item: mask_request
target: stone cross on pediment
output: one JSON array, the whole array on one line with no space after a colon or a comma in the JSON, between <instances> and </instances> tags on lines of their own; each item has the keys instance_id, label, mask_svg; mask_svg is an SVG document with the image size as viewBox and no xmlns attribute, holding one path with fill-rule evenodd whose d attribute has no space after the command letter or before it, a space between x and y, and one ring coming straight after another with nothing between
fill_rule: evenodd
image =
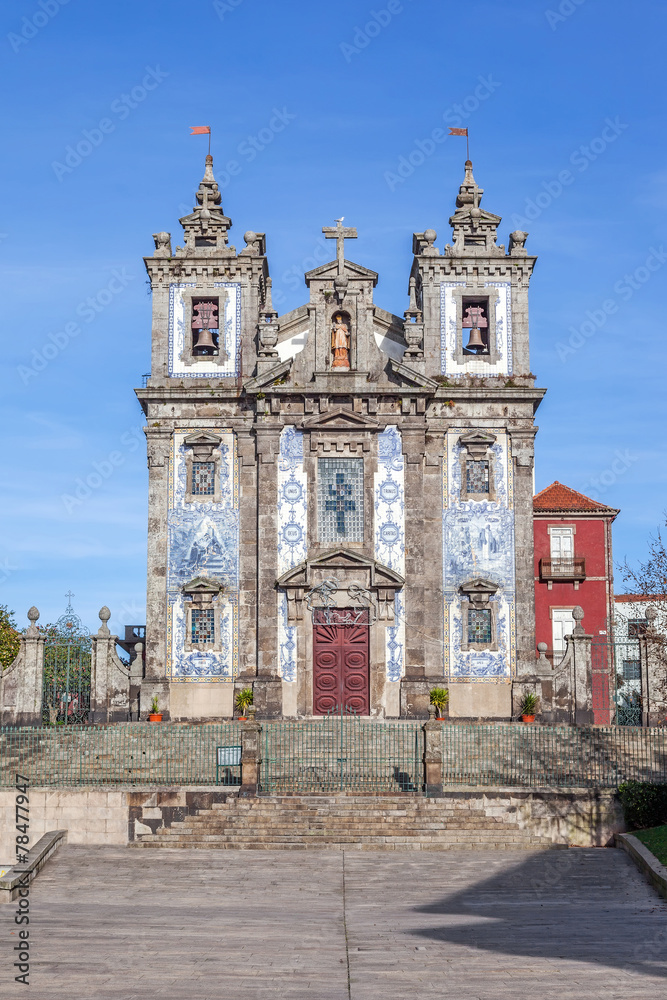
<instances>
[{"instance_id":1,"label":"stone cross on pediment","mask_svg":"<svg viewBox=\"0 0 667 1000\"><path fill-rule=\"evenodd\" d=\"M347 238L357 238L357 232L356 228L343 226L344 216L336 220L336 227L323 227L322 231L326 239L337 239L337 252L338 274L343 276L344 270L344 240Z\"/></svg>"}]
</instances>

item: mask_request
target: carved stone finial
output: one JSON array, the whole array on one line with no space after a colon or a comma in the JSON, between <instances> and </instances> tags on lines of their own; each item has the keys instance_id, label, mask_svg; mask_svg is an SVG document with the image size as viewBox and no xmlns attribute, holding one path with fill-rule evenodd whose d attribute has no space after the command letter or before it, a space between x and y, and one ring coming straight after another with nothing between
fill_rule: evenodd
<instances>
[{"instance_id":1,"label":"carved stone finial","mask_svg":"<svg viewBox=\"0 0 667 1000\"><path fill-rule=\"evenodd\" d=\"M248 721L252 723L256 721L256 713L257 709L255 705L252 704L247 707L247 711Z\"/></svg>"},{"instance_id":2,"label":"carved stone finial","mask_svg":"<svg viewBox=\"0 0 667 1000\"><path fill-rule=\"evenodd\" d=\"M34 605L28 610L27 614L30 624L26 632L26 636L35 637L39 635L39 630L36 625L36 623L40 616L38 609Z\"/></svg>"},{"instance_id":3,"label":"carved stone finial","mask_svg":"<svg viewBox=\"0 0 667 1000\"><path fill-rule=\"evenodd\" d=\"M106 636L110 634L107 623L111 616L111 612L107 606L103 606L98 613L101 623L102 623L98 631L98 635L102 636Z\"/></svg>"},{"instance_id":4,"label":"carved stone finial","mask_svg":"<svg viewBox=\"0 0 667 1000\"><path fill-rule=\"evenodd\" d=\"M540 653L540 656L544 656L548 648L548 647L547 643L543 642L539 642L537 645L538 652Z\"/></svg>"},{"instance_id":5,"label":"carved stone finial","mask_svg":"<svg viewBox=\"0 0 667 1000\"><path fill-rule=\"evenodd\" d=\"M166 232L153 233L153 237L155 244L155 248L154 257L163 257L168 258L172 257L171 238L170 233Z\"/></svg>"},{"instance_id":6,"label":"carved stone finial","mask_svg":"<svg viewBox=\"0 0 667 1000\"><path fill-rule=\"evenodd\" d=\"M581 623L584 617L584 612L582 606L575 606L572 612L572 616L575 622L575 626L573 632L574 635L581 635L585 633L585 631Z\"/></svg>"},{"instance_id":7,"label":"carved stone finial","mask_svg":"<svg viewBox=\"0 0 667 1000\"><path fill-rule=\"evenodd\" d=\"M428 709L429 717L429 721L435 721L436 717L436 706L432 704L429 704Z\"/></svg>"},{"instance_id":8,"label":"carved stone finial","mask_svg":"<svg viewBox=\"0 0 667 1000\"><path fill-rule=\"evenodd\" d=\"M478 209L484 192L477 184L474 178L472 161L466 159L465 166L465 173L464 180L460 187L456 202L456 207L461 208L470 206L473 209Z\"/></svg>"},{"instance_id":9,"label":"carved stone finial","mask_svg":"<svg viewBox=\"0 0 667 1000\"><path fill-rule=\"evenodd\" d=\"M517 230L511 233L510 232L509 254L513 256L526 256L525 243L529 234L524 231Z\"/></svg>"},{"instance_id":10,"label":"carved stone finial","mask_svg":"<svg viewBox=\"0 0 667 1000\"><path fill-rule=\"evenodd\" d=\"M266 252L266 239L264 233L257 233L253 231L247 231L244 235L246 246L241 252L241 255L248 256L263 256Z\"/></svg>"}]
</instances>

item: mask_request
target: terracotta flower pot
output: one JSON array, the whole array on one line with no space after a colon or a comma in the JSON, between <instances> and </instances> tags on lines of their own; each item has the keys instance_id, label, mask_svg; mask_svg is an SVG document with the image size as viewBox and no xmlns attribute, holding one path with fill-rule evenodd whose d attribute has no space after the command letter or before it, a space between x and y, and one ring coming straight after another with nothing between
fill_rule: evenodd
<instances>
[{"instance_id":1,"label":"terracotta flower pot","mask_svg":"<svg viewBox=\"0 0 667 1000\"><path fill-rule=\"evenodd\" d=\"M154 722L161 722L162 720L162 713L152 713L150 714L149 715L149 721Z\"/></svg>"},{"instance_id":2,"label":"terracotta flower pot","mask_svg":"<svg viewBox=\"0 0 667 1000\"><path fill-rule=\"evenodd\" d=\"M535 720L535 715L529 715L526 714L522 715L522 721L527 724L533 723Z\"/></svg>"},{"instance_id":3,"label":"terracotta flower pot","mask_svg":"<svg viewBox=\"0 0 667 1000\"><path fill-rule=\"evenodd\" d=\"M238 718L237 716L237 721L247 721L247 717L243 716L239 716Z\"/></svg>"}]
</instances>

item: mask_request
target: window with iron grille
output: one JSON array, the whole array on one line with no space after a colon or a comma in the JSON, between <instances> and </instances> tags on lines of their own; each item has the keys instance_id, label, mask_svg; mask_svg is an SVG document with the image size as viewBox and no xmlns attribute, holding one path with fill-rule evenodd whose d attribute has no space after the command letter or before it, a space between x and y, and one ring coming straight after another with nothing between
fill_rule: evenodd
<instances>
[{"instance_id":1,"label":"window with iron grille","mask_svg":"<svg viewBox=\"0 0 667 1000\"><path fill-rule=\"evenodd\" d=\"M192 496L215 495L215 462L212 461L208 462L192 462Z\"/></svg>"},{"instance_id":2,"label":"window with iron grille","mask_svg":"<svg viewBox=\"0 0 667 1000\"><path fill-rule=\"evenodd\" d=\"M466 463L466 490L467 494L489 494L489 462L485 460L476 460L468 459Z\"/></svg>"},{"instance_id":3,"label":"window with iron grille","mask_svg":"<svg viewBox=\"0 0 667 1000\"><path fill-rule=\"evenodd\" d=\"M214 609L193 609L191 613L191 643L199 645L214 644L215 639L214 632Z\"/></svg>"},{"instance_id":4,"label":"window with iron grille","mask_svg":"<svg viewBox=\"0 0 667 1000\"><path fill-rule=\"evenodd\" d=\"M648 621L645 617L644 619L640 619L628 621L628 638L637 638L644 637L646 634L648 626Z\"/></svg>"},{"instance_id":5,"label":"window with iron grille","mask_svg":"<svg viewBox=\"0 0 667 1000\"><path fill-rule=\"evenodd\" d=\"M492 613L490 609L474 609L470 608L468 612L467 637L469 643L490 644L492 640Z\"/></svg>"},{"instance_id":6,"label":"window with iron grille","mask_svg":"<svg viewBox=\"0 0 667 1000\"><path fill-rule=\"evenodd\" d=\"M640 660L623 660L623 668L622 672L624 681L639 680L641 676L640 669Z\"/></svg>"}]
</instances>

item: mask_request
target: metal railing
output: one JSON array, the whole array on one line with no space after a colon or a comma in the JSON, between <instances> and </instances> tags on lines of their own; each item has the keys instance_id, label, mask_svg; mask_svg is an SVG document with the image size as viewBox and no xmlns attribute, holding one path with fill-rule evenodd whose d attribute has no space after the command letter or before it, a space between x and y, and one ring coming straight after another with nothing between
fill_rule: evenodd
<instances>
[{"instance_id":1,"label":"metal railing","mask_svg":"<svg viewBox=\"0 0 667 1000\"><path fill-rule=\"evenodd\" d=\"M218 747L236 747L243 742L243 725L232 722L206 725L133 723L118 725L0 729L0 787L14 787L17 771L33 786L54 787L176 785L215 785ZM667 729L620 726L575 728L571 727L445 723L441 731L442 775L444 786L501 786L535 788L553 786L614 788L627 779L667 783ZM424 734L421 721L378 722L335 717L319 721L261 722L259 771L261 792L276 794L291 792L422 793Z\"/></svg>"},{"instance_id":2,"label":"metal railing","mask_svg":"<svg viewBox=\"0 0 667 1000\"><path fill-rule=\"evenodd\" d=\"M0 788L15 785L15 775L18 771L34 786L49 787L141 785L216 785L217 747L237 745L241 742L241 724L232 722L210 725L194 725L131 723L122 725L27 728L0 728Z\"/></svg>"},{"instance_id":3,"label":"metal railing","mask_svg":"<svg viewBox=\"0 0 667 1000\"><path fill-rule=\"evenodd\" d=\"M295 791L312 792L352 791L362 793L397 792L421 793L423 782L423 731L421 722L371 722L352 716L333 715L317 721L273 722L262 723L261 791L275 794Z\"/></svg>"},{"instance_id":4,"label":"metal railing","mask_svg":"<svg viewBox=\"0 0 667 1000\"><path fill-rule=\"evenodd\" d=\"M544 558L540 559L540 574L541 578L547 580L551 579L566 580L585 580L586 576L585 563L585 557L574 557L570 558Z\"/></svg>"}]
</instances>

